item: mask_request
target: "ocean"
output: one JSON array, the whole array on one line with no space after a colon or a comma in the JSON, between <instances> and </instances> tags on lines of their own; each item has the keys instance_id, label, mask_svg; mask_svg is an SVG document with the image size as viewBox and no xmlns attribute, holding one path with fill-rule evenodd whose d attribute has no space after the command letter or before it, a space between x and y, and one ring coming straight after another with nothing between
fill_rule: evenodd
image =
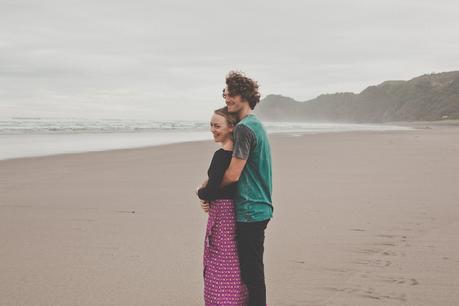
<instances>
[{"instance_id":1,"label":"ocean","mask_svg":"<svg viewBox=\"0 0 459 306\"><path fill-rule=\"evenodd\" d=\"M153 146L193 141L212 140L208 121L166 121L123 119L99 119L32 117L14 117L0 119L0 160L15 158L95 151ZM406 127L383 125L323 123L289 122L264 122L269 133L288 133L294 136L306 133L318 133L356 131L406 130L411 128Z\"/></svg>"}]
</instances>

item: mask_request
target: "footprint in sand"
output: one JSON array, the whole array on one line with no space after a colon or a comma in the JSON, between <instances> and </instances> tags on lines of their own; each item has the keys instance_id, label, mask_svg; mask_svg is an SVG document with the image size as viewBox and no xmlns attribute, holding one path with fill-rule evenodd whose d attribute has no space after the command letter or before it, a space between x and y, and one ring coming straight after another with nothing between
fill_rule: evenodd
<instances>
[{"instance_id":1,"label":"footprint in sand","mask_svg":"<svg viewBox=\"0 0 459 306\"><path fill-rule=\"evenodd\" d=\"M383 252L382 255L389 256L400 256L404 257L405 255L405 254L401 252L402 253L397 253L393 251L387 250Z\"/></svg>"},{"instance_id":2,"label":"footprint in sand","mask_svg":"<svg viewBox=\"0 0 459 306\"><path fill-rule=\"evenodd\" d=\"M381 300L387 299L388 300L395 300L403 302L406 302L406 296L405 294L401 294L397 296L395 295L380 295L375 292L372 290L366 290L368 291L364 291L360 296L366 298Z\"/></svg>"},{"instance_id":3,"label":"footprint in sand","mask_svg":"<svg viewBox=\"0 0 459 306\"><path fill-rule=\"evenodd\" d=\"M414 278L409 279L405 278L394 278L390 277L388 278L384 278L380 279L380 281L388 283L400 284L401 285L405 284L413 286L415 286L419 284L419 282Z\"/></svg>"},{"instance_id":4,"label":"footprint in sand","mask_svg":"<svg viewBox=\"0 0 459 306\"><path fill-rule=\"evenodd\" d=\"M351 228L350 231L357 231L362 232L367 231L365 229L355 228Z\"/></svg>"}]
</instances>

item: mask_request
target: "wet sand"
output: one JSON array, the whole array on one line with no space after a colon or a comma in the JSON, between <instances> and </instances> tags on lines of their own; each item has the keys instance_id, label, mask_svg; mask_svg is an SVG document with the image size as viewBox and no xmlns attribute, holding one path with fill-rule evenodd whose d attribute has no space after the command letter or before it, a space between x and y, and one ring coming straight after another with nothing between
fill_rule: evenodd
<instances>
[{"instance_id":1,"label":"wet sand","mask_svg":"<svg viewBox=\"0 0 459 306\"><path fill-rule=\"evenodd\" d=\"M266 231L265 258L269 305L456 305L459 300L459 149L459 126L430 125L411 131L354 132L307 135L272 135L275 216ZM202 251L206 217L194 195L194 189L204 178L215 144L207 142L194 142L157 147L41 157L0 161L0 305L202 305Z\"/></svg>"}]
</instances>

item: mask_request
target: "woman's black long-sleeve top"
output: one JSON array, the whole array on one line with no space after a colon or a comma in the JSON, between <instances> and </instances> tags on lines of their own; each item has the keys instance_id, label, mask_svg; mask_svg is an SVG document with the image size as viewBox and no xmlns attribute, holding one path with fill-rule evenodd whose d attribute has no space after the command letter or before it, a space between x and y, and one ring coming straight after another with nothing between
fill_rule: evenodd
<instances>
[{"instance_id":1,"label":"woman's black long-sleeve top","mask_svg":"<svg viewBox=\"0 0 459 306\"><path fill-rule=\"evenodd\" d=\"M222 149L218 149L214 154L210 165L208 171L208 181L207 186L203 187L198 190L198 197L203 200L212 201L218 199L233 199L236 192L236 183L229 184L220 189L220 185L223 179L224 174L230 163L232 156L233 151L229 151Z\"/></svg>"}]
</instances>

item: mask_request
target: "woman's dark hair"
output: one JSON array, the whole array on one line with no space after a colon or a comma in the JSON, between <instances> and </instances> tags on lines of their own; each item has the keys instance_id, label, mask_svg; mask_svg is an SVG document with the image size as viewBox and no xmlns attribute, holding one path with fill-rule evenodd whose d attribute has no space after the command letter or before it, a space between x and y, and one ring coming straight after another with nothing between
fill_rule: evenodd
<instances>
[{"instance_id":1,"label":"woman's dark hair","mask_svg":"<svg viewBox=\"0 0 459 306\"><path fill-rule=\"evenodd\" d=\"M220 108L214 111L214 113L223 117L224 117L228 125L228 126L233 127L239 122L237 115L228 112L228 108L226 107L222 107L224 108Z\"/></svg>"},{"instance_id":2,"label":"woman's dark hair","mask_svg":"<svg viewBox=\"0 0 459 306\"><path fill-rule=\"evenodd\" d=\"M260 100L260 94L258 90L259 88L257 82L245 76L244 73L236 71L230 71L226 78L226 83L229 96L235 96L240 95L242 99L248 101L249 105L252 110L254 109L256 105Z\"/></svg>"}]
</instances>

